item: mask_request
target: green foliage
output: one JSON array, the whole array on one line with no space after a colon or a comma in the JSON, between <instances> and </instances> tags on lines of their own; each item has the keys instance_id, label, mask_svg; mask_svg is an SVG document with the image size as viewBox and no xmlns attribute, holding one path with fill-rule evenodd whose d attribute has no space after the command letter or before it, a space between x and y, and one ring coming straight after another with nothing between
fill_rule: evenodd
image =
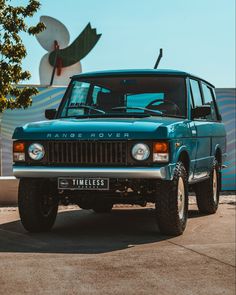
<instances>
[{"instance_id":1,"label":"green foliage","mask_svg":"<svg viewBox=\"0 0 236 295\"><path fill-rule=\"evenodd\" d=\"M33 0L29 0L28 5L24 6L14 6L10 5L11 0L0 0L0 113L5 109L26 108L32 103L31 96L36 94L38 92L36 88L22 87L17 87L17 83L27 80L31 77L29 72L22 69L22 61L26 56L27 52L20 36L20 33L24 32L30 35L34 35L45 29L43 22L29 28L26 23L26 18L31 17L37 12L40 6L39 1Z\"/></svg>"}]
</instances>

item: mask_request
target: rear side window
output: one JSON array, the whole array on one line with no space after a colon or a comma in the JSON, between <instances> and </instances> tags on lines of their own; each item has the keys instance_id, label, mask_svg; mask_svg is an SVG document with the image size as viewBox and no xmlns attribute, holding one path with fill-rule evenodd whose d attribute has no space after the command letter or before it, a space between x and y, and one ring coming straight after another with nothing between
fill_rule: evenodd
<instances>
[{"instance_id":1,"label":"rear side window","mask_svg":"<svg viewBox=\"0 0 236 295\"><path fill-rule=\"evenodd\" d=\"M212 120L216 121L217 119L216 107L215 106L214 98L212 89L206 85L207 84L202 83L202 88L204 99L204 105L210 105L211 107L211 114L206 117L206 119Z\"/></svg>"},{"instance_id":2,"label":"rear side window","mask_svg":"<svg viewBox=\"0 0 236 295\"><path fill-rule=\"evenodd\" d=\"M192 94L194 103L194 107L201 106L202 106L202 99L200 87L199 82L196 80L194 80L190 79L191 92Z\"/></svg>"}]
</instances>

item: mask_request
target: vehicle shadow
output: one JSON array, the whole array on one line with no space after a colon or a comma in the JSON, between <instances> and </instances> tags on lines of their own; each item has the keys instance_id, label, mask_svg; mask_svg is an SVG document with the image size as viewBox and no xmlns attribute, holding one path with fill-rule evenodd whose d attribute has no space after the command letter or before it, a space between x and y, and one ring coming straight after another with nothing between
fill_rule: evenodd
<instances>
[{"instance_id":1,"label":"vehicle shadow","mask_svg":"<svg viewBox=\"0 0 236 295\"><path fill-rule=\"evenodd\" d=\"M150 208L140 209L114 209L111 213L103 214L97 214L87 210L67 210L58 214L56 222L51 232L43 233L31 234L25 231L19 220L0 225L0 252L49 253L84 253L89 254L104 253L119 250L126 249L135 245L145 244L150 243L159 242L172 238L169 236L165 236L160 233L156 224L154 210ZM190 218L200 216L192 209L189 215Z\"/></svg>"}]
</instances>

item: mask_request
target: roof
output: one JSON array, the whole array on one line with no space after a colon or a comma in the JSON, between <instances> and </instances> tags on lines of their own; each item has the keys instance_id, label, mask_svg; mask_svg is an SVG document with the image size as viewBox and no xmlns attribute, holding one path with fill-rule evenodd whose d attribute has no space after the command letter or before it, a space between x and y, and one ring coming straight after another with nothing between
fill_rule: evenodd
<instances>
[{"instance_id":1,"label":"roof","mask_svg":"<svg viewBox=\"0 0 236 295\"><path fill-rule=\"evenodd\" d=\"M205 82L210 85L214 87L214 86L207 81L187 72L183 71L168 69L125 69L123 70L112 70L98 71L83 73L76 75L75 74L72 78L78 79L81 78L85 78L115 76L119 76L128 75L126 76L133 75L160 75L160 76L164 75L188 77L191 77L203 80Z\"/></svg>"},{"instance_id":2,"label":"roof","mask_svg":"<svg viewBox=\"0 0 236 295\"><path fill-rule=\"evenodd\" d=\"M107 75L111 76L130 75L176 75L185 76L190 75L187 73L182 71L174 70L146 69L125 69L123 70L112 70L98 71L83 73L73 76L76 77L86 77L103 76L107 76Z\"/></svg>"}]
</instances>

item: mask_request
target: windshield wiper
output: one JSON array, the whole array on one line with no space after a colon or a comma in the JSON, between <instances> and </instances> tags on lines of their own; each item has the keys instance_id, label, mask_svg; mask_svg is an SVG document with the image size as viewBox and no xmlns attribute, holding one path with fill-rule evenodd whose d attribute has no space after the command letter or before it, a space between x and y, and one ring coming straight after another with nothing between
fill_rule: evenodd
<instances>
[{"instance_id":1,"label":"windshield wiper","mask_svg":"<svg viewBox=\"0 0 236 295\"><path fill-rule=\"evenodd\" d=\"M134 107L125 106L121 106L123 107L115 107L111 109L114 110L119 110L126 109L124 110L129 109L133 110L131 109L143 110L145 114L146 113L151 114L160 115L162 116L163 114L164 113L158 110L154 110L142 107L138 107L132 106Z\"/></svg>"},{"instance_id":2,"label":"windshield wiper","mask_svg":"<svg viewBox=\"0 0 236 295\"><path fill-rule=\"evenodd\" d=\"M69 109L73 109L82 108L95 111L102 114L106 114L106 112L100 109L98 109L94 107L82 104L75 106L70 106L66 108Z\"/></svg>"}]
</instances>

